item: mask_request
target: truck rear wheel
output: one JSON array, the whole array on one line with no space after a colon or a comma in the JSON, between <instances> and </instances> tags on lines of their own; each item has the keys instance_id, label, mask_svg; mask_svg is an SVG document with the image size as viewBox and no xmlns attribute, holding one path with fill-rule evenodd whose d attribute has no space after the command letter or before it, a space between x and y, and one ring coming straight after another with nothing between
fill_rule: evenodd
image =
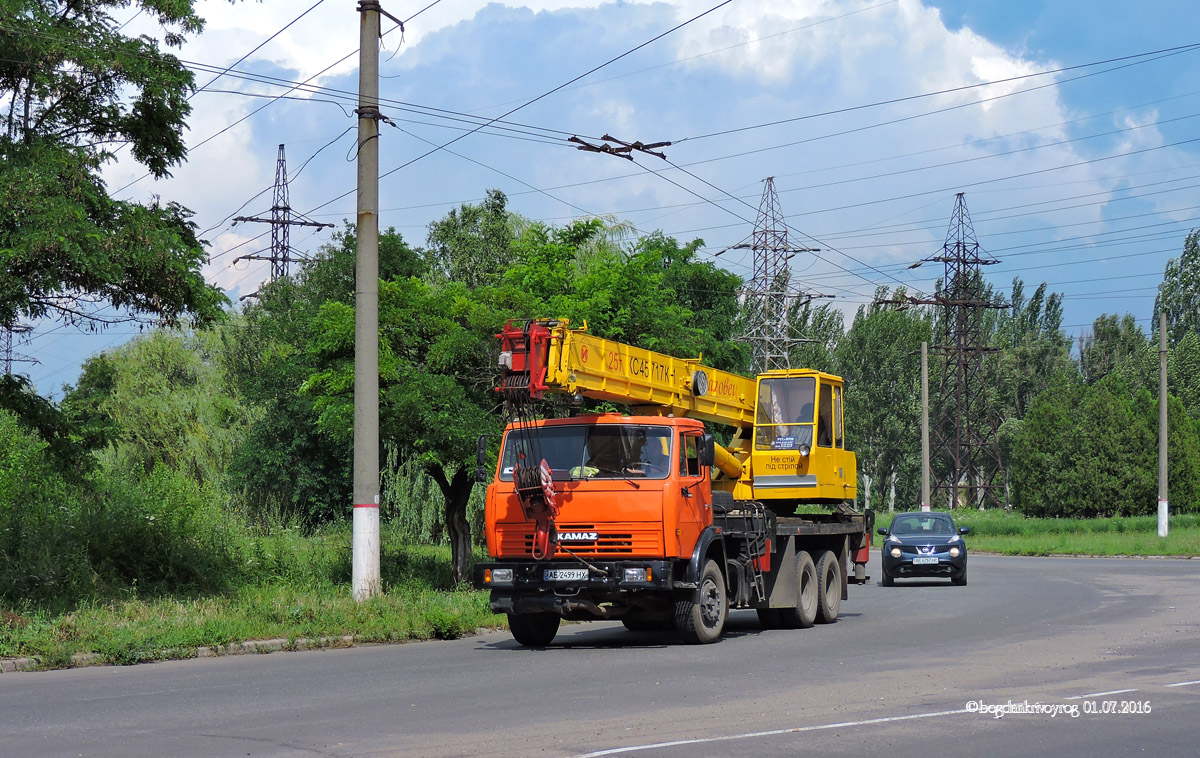
<instances>
[{"instance_id":1,"label":"truck rear wheel","mask_svg":"<svg viewBox=\"0 0 1200 758\"><path fill-rule=\"evenodd\" d=\"M841 569L837 555L832 551L826 550L821 553L817 562L818 590L818 611L817 620L822 623L831 623L836 621L839 612L842 593L841 580Z\"/></svg>"},{"instance_id":2,"label":"truck rear wheel","mask_svg":"<svg viewBox=\"0 0 1200 758\"><path fill-rule=\"evenodd\" d=\"M816 567L810 554L806 551L800 551L797 555L797 607L778 609L783 628L808 628L814 625L818 610L818 579Z\"/></svg>"},{"instance_id":3,"label":"truck rear wheel","mask_svg":"<svg viewBox=\"0 0 1200 758\"><path fill-rule=\"evenodd\" d=\"M686 643L693 644L708 644L716 641L722 634L728 612L728 601L724 579L715 561L709 560L705 565L700 579L699 602L695 602L690 598L676 601L675 626Z\"/></svg>"},{"instance_id":4,"label":"truck rear wheel","mask_svg":"<svg viewBox=\"0 0 1200 758\"><path fill-rule=\"evenodd\" d=\"M515 614L509 613L508 618L511 632L515 640L524 647L546 647L556 635L562 619L556 615L548 613L537 613Z\"/></svg>"}]
</instances>

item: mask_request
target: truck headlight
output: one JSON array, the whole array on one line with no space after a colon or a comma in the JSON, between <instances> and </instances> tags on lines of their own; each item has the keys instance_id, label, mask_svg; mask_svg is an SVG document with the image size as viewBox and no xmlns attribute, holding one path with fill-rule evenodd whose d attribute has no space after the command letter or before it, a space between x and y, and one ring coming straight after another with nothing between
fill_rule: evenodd
<instances>
[{"instance_id":1,"label":"truck headlight","mask_svg":"<svg viewBox=\"0 0 1200 758\"><path fill-rule=\"evenodd\" d=\"M484 574L484 584L510 584L513 580L513 569L509 568L499 568L497 569L485 569Z\"/></svg>"},{"instance_id":2,"label":"truck headlight","mask_svg":"<svg viewBox=\"0 0 1200 758\"><path fill-rule=\"evenodd\" d=\"M650 568L625 568L623 573L625 582L646 582L651 580L652 576L652 572Z\"/></svg>"}]
</instances>

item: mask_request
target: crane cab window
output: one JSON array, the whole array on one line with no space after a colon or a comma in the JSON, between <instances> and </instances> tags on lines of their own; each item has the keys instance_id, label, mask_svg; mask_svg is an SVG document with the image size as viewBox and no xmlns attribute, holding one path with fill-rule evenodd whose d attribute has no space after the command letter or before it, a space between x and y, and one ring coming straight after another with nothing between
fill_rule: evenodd
<instances>
[{"instance_id":1,"label":"crane cab window","mask_svg":"<svg viewBox=\"0 0 1200 758\"><path fill-rule=\"evenodd\" d=\"M833 447L834 441L833 385L822 383L820 390L820 396L817 425L817 445L821 447Z\"/></svg>"},{"instance_id":2,"label":"crane cab window","mask_svg":"<svg viewBox=\"0 0 1200 758\"><path fill-rule=\"evenodd\" d=\"M815 378L810 376L796 377L776 377L760 379L759 384L755 433L755 449L795 450L804 446L811 447L813 438L814 412Z\"/></svg>"},{"instance_id":3,"label":"crane cab window","mask_svg":"<svg viewBox=\"0 0 1200 758\"><path fill-rule=\"evenodd\" d=\"M843 415L842 398L843 388L840 386L834 386L834 424L836 443L836 447L840 448L844 448L843 426Z\"/></svg>"},{"instance_id":4,"label":"crane cab window","mask_svg":"<svg viewBox=\"0 0 1200 758\"><path fill-rule=\"evenodd\" d=\"M682 477L701 477L701 470L699 458L699 436L692 434L680 434L680 449L679 472Z\"/></svg>"}]
</instances>

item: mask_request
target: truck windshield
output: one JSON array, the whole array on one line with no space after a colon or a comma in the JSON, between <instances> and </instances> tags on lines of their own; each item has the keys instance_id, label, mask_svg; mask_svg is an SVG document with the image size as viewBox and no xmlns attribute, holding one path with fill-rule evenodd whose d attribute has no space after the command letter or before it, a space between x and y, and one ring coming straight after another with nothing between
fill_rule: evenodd
<instances>
[{"instance_id":1,"label":"truck windshield","mask_svg":"<svg viewBox=\"0 0 1200 758\"><path fill-rule=\"evenodd\" d=\"M500 479L511 482L514 465L523 460L536 467L544 457L555 480L594 478L631 478L664 479L669 475L672 458L670 427L605 424L545 427L529 431L511 432L506 435L502 457Z\"/></svg>"},{"instance_id":2,"label":"truck windshield","mask_svg":"<svg viewBox=\"0 0 1200 758\"><path fill-rule=\"evenodd\" d=\"M755 436L755 448L761 449L793 450L805 445L811 448L813 439L813 425L815 418L814 398L816 382L814 376L763 378L759 383Z\"/></svg>"}]
</instances>

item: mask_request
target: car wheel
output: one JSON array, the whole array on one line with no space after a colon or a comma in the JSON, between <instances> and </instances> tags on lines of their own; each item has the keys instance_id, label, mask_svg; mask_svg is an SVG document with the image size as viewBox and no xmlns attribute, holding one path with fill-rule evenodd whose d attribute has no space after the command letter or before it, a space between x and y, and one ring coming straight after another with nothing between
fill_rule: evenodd
<instances>
[{"instance_id":1,"label":"car wheel","mask_svg":"<svg viewBox=\"0 0 1200 758\"><path fill-rule=\"evenodd\" d=\"M833 551L827 550L821 553L816 566L818 581L818 611L817 620L821 623L831 623L836 621L840 608L840 603L842 598L841 569L837 556Z\"/></svg>"},{"instance_id":2,"label":"car wheel","mask_svg":"<svg viewBox=\"0 0 1200 758\"><path fill-rule=\"evenodd\" d=\"M967 574L965 568L960 576L952 577L952 583L957 586L967 586Z\"/></svg>"},{"instance_id":3,"label":"car wheel","mask_svg":"<svg viewBox=\"0 0 1200 758\"><path fill-rule=\"evenodd\" d=\"M895 581L894 577L887 572L886 569L881 569L882 577L882 585L886 587L891 587L895 585Z\"/></svg>"},{"instance_id":4,"label":"car wheel","mask_svg":"<svg viewBox=\"0 0 1200 758\"><path fill-rule=\"evenodd\" d=\"M692 644L707 644L716 641L722 634L728 611L728 602L724 579L715 561L710 560L705 564L700 581L699 603L689 599L676 602L675 625L685 642Z\"/></svg>"},{"instance_id":5,"label":"car wheel","mask_svg":"<svg viewBox=\"0 0 1200 758\"><path fill-rule=\"evenodd\" d=\"M510 613L508 617L511 632L515 640L524 647L545 647L554 639L561 622L561 618L554 614L542 613L514 614Z\"/></svg>"},{"instance_id":6,"label":"car wheel","mask_svg":"<svg viewBox=\"0 0 1200 758\"><path fill-rule=\"evenodd\" d=\"M779 609L782 625L786 628L808 628L814 625L818 610L818 577L816 567L810 554L806 551L800 551L797 556L797 607Z\"/></svg>"}]
</instances>

